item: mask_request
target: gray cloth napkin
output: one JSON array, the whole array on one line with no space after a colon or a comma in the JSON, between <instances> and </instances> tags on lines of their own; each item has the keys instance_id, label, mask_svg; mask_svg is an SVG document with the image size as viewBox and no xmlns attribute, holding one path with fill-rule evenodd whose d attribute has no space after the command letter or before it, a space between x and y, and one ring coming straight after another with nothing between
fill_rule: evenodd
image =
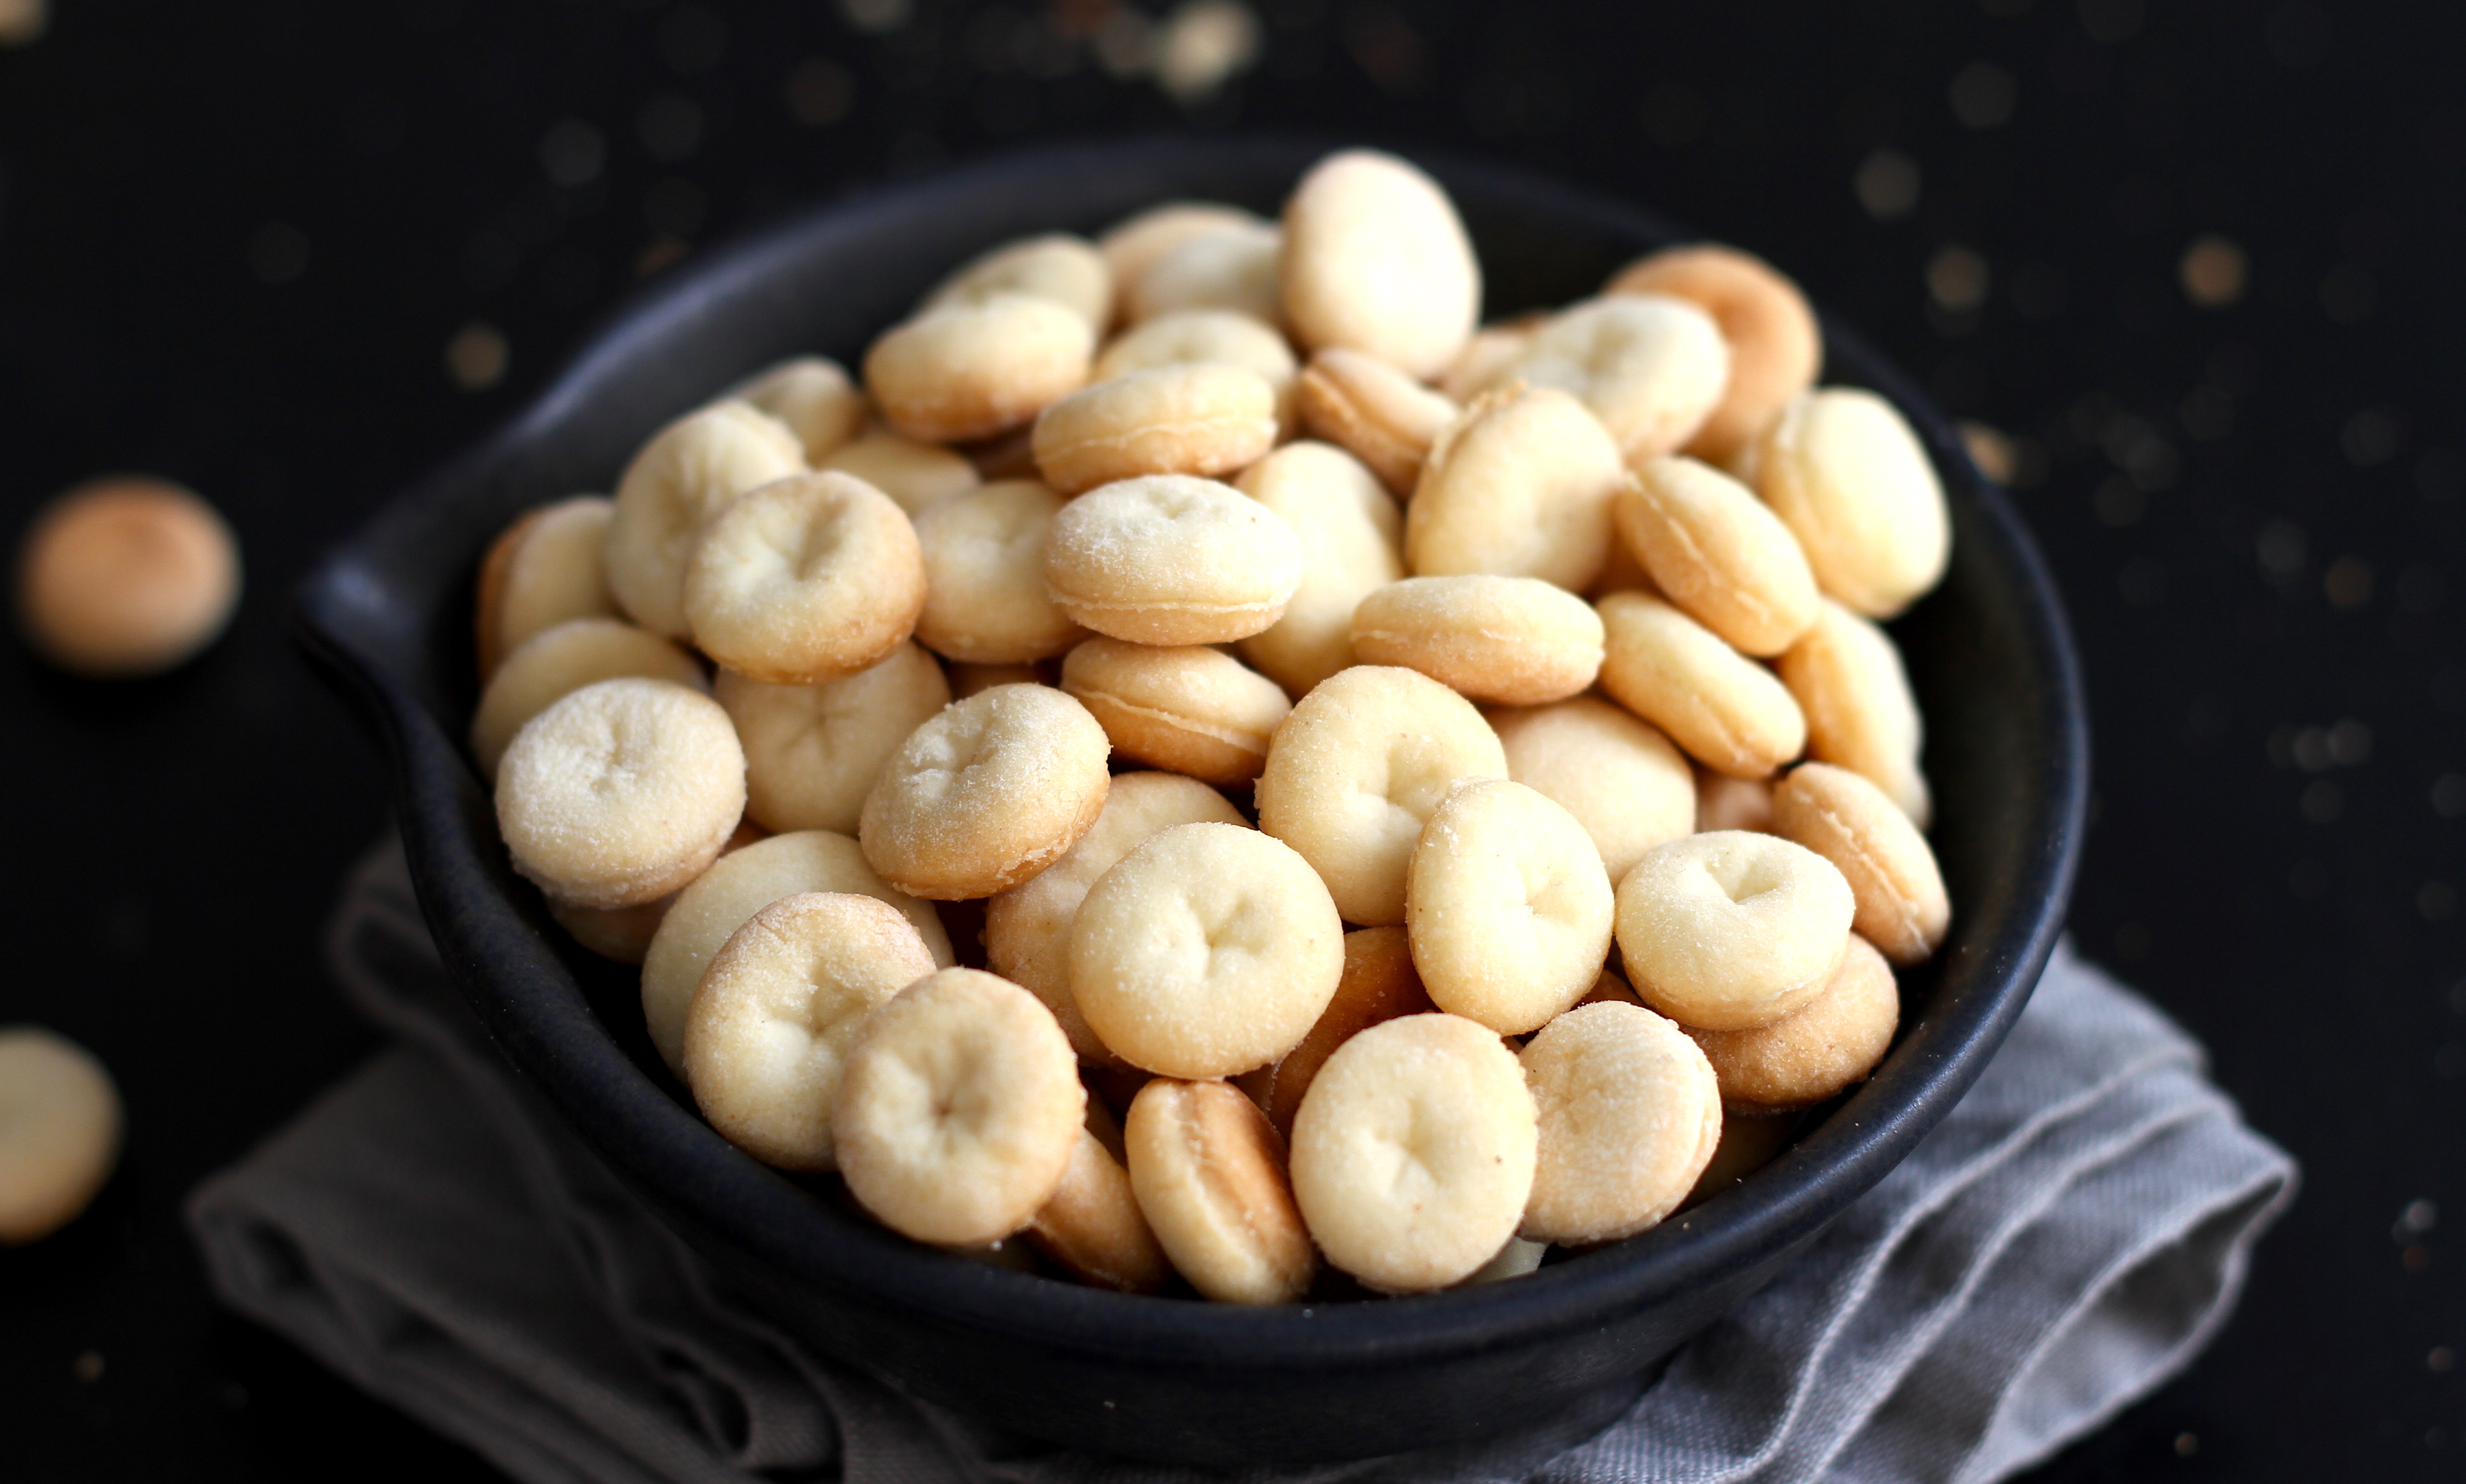
<instances>
[{"instance_id":1,"label":"gray cloth napkin","mask_svg":"<svg viewBox=\"0 0 2466 1484\"><path fill-rule=\"evenodd\" d=\"M1065 1450L969 1423L782 1335L640 1207L482 1039L437 957L392 844L355 868L330 934L331 961L354 1002L399 1041L191 1197L188 1216L223 1300L296 1341L357 1383L535 1484L654 1484L786 1479L1087 1484L1115 1481L1984 1481L2023 1469L2088 1431L2186 1365L2233 1308L2253 1243L2294 1195L2297 1170L2204 1076L2199 1047L2142 999L2060 949L2005 1047L1958 1110L1782 1276L1683 1349L1621 1412L1559 1421L1536 1435L1283 1474L1166 1469Z\"/></svg>"}]
</instances>

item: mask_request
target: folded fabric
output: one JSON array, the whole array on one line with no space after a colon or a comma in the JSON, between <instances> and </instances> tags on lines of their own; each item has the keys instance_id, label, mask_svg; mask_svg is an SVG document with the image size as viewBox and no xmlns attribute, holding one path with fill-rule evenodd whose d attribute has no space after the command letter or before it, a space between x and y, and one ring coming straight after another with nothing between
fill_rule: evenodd
<instances>
[{"instance_id":1,"label":"folded fabric","mask_svg":"<svg viewBox=\"0 0 2466 1484\"><path fill-rule=\"evenodd\" d=\"M353 871L328 940L334 969L353 1001L399 1041L191 1197L188 1216L223 1300L299 1343L355 1383L535 1484L838 1479L859 1484L978 1480L1046 1484L1178 1480L1449 1481L1984 1482L2030 1465L2081 1435L2186 1364L2233 1308L2252 1245L2294 1195L2296 1169L2205 1077L2200 1048L2146 1001L2060 948L2003 1050L1954 1113L1778 1279L1681 1350L1622 1407L1521 1437L1296 1472L1179 1470L1090 1455L996 1431L917 1400L776 1330L639 1203L483 1041L428 940L396 846L386 844Z\"/></svg>"}]
</instances>

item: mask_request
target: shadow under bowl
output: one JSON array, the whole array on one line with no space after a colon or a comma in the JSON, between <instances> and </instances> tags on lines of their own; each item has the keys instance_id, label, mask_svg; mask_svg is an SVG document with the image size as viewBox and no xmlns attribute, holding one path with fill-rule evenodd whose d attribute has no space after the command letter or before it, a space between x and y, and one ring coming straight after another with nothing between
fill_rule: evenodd
<instances>
[{"instance_id":1,"label":"shadow under bowl","mask_svg":"<svg viewBox=\"0 0 2466 1484\"><path fill-rule=\"evenodd\" d=\"M1355 1457L1504 1435L1635 1386L1641 1373L1767 1279L1914 1147L1973 1083L2020 1012L2063 922L2082 831L2088 753L2081 685L2051 580L2003 495L1982 479L1944 415L1850 329L1827 318L1827 381L1870 386L1896 402L1927 444L1947 485L1955 544L1942 586L1893 625L1927 719L1937 849L1956 910L1950 937L1934 962L1902 978L1910 1014L1885 1064L1800 1142L1745 1182L1653 1230L1503 1284L1377 1302L1253 1309L1112 1293L971 1262L909 1244L732 1149L703 1122L647 1047L632 971L591 957L549 923L539 894L511 871L485 788L459 743L476 697L469 625L476 563L494 534L527 506L611 484L650 432L754 370L791 354L821 352L855 366L869 342L955 263L1000 240L1043 230L1093 231L1158 200L1208 197L1271 213L1324 145L1299 141L1176 139L1038 149L846 199L670 271L620 314L513 423L395 499L313 573L300 596L301 623L312 654L363 705L391 750L409 866L441 953L501 1049L665 1221L798 1337L938 1403L1027 1434L1109 1452L1198 1463L1262 1464ZM1436 159L1481 255L1491 316L1584 298L1627 259L1689 236L1643 210L1517 171Z\"/></svg>"}]
</instances>

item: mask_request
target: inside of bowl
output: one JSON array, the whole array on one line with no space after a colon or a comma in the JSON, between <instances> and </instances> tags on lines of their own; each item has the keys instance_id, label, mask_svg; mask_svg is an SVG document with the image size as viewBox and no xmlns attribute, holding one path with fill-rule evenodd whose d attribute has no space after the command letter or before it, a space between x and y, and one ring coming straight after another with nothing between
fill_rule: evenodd
<instances>
[{"instance_id":1,"label":"inside of bowl","mask_svg":"<svg viewBox=\"0 0 2466 1484\"><path fill-rule=\"evenodd\" d=\"M462 849L545 943L634 1069L690 1119L691 1102L652 1051L641 1023L635 971L594 957L549 926L536 893L506 867L483 794L459 745L476 694L469 623L473 572L487 542L522 508L577 492L609 490L633 451L660 425L751 371L789 355L820 352L856 368L867 344L954 264L1006 238L1050 230L1092 231L1160 199L1214 197L1270 214L1320 146L1288 142L1221 143L1201 151L1170 141L1045 153L1037 171L997 160L914 186L841 202L680 272L629 308L519 420L392 509L343 555L311 596L310 623L395 686L416 714L394 717L408 753L462 776L427 783L454 794ZM1874 1126L1923 1113L1945 1053L2019 1006L1998 976L2051 943L2047 896L2066 889L2079 780L2067 774L2066 729L2078 727L2058 621L2026 581L2033 561L2009 514L1958 451L1949 424L1842 326L1828 323L1827 382L1872 384L1903 404L1934 447L1953 500L1957 550L1946 586L1895 623L1935 744L1925 756L1939 800L1935 839L1956 903L1952 938L1935 963L1904 978L1907 1012L1894 1056L1845 1106L1858 1114L1821 1125L1765 1177L1719 1199L1686 1234L1666 1227L1621 1246L1649 1250L1703 1239L1731 1211L1769 1216L1802 1200L1813 1178L1780 1173L1874 1145ZM1440 162L1484 261L1490 316L1586 297L1624 262L1680 235L1649 214L1521 175ZM2054 675L2035 687L1980 684L1980 676ZM751 1163L701 1130L716 1158ZM847 1220L815 1203L820 1220ZM2014 842L2045 843L2034 857ZM745 1180L777 1180L753 1166Z\"/></svg>"}]
</instances>

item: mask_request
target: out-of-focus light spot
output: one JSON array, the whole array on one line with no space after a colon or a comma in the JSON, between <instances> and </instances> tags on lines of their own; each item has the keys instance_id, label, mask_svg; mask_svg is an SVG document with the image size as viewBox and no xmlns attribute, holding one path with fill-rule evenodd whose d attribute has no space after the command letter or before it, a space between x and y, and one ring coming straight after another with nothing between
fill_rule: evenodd
<instances>
[{"instance_id":1,"label":"out-of-focus light spot","mask_svg":"<svg viewBox=\"0 0 2466 1484\"><path fill-rule=\"evenodd\" d=\"M811 57L800 63L790 75L782 91L789 112L800 124L818 128L837 122L851 110L855 96L855 80L846 69L837 62L823 57Z\"/></svg>"},{"instance_id":2,"label":"out-of-focus light spot","mask_svg":"<svg viewBox=\"0 0 2466 1484\"><path fill-rule=\"evenodd\" d=\"M309 241L300 229L286 222L270 221L261 225L252 236L247 248L247 260L252 273L260 282L270 286L279 286L299 280L305 273L309 257Z\"/></svg>"},{"instance_id":3,"label":"out-of-focus light spot","mask_svg":"<svg viewBox=\"0 0 2466 1484\"><path fill-rule=\"evenodd\" d=\"M1047 24L1060 35L1068 40L1079 41L1088 39L1116 7L1116 0L1049 0L1044 9ZM1280 21L1290 22L1289 17L1280 17Z\"/></svg>"},{"instance_id":4,"label":"out-of-focus light spot","mask_svg":"<svg viewBox=\"0 0 2466 1484\"><path fill-rule=\"evenodd\" d=\"M1640 109L1640 120L1649 139L1662 148L1679 148L1693 144L1703 138L1711 120L1711 107L1702 94L1682 81L1665 80L1656 83L1646 92Z\"/></svg>"},{"instance_id":5,"label":"out-of-focus light spot","mask_svg":"<svg viewBox=\"0 0 2466 1484\"><path fill-rule=\"evenodd\" d=\"M2198 236L2186 249L2179 264L2179 275L2186 297L2198 308L2212 309L2228 306L2242 299L2247 284L2248 265L2244 252L2235 242L2214 234Z\"/></svg>"},{"instance_id":6,"label":"out-of-focus light spot","mask_svg":"<svg viewBox=\"0 0 2466 1484\"><path fill-rule=\"evenodd\" d=\"M2292 731L2290 742L2275 732L2271 739L2273 760L2279 760L2280 743L2285 742L2283 749L2284 760L2307 772L2321 772L2332 765L2328 749L2326 729L2317 726L2308 726Z\"/></svg>"},{"instance_id":7,"label":"out-of-focus light spot","mask_svg":"<svg viewBox=\"0 0 2466 1484\"><path fill-rule=\"evenodd\" d=\"M2437 1345L2428 1352L2426 1358L2426 1368L2435 1374L2447 1374L2455 1370L2456 1365L2456 1353L2450 1345Z\"/></svg>"},{"instance_id":8,"label":"out-of-focus light spot","mask_svg":"<svg viewBox=\"0 0 2466 1484\"><path fill-rule=\"evenodd\" d=\"M2177 1456L2187 1458L2195 1455L2198 1451L2199 1442L2197 1435L2190 1431L2185 1431L2177 1434L2173 1441L2173 1450Z\"/></svg>"},{"instance_id":9,"label":"out-of-focus light spot","mask_svg":"<svg viewBox=\"0 0 2466 1484\"><path fill-rule=\"evenodd\" d=\"M692 76L706 73L716 68L725 56L729 40L729 26L724 18L713 12L691 5L673 10L660 22L656 40L661 55L671 68L682 75Z\"/></svg>"},{"instance_id":10,"label":"out-of-focus light spot","mask_svg":"<svg viewBox=\"0 0 2466 1484\"><path fill-rule=\"evenodd\" d=\"M2350 462L2359 467L2373 467L2389 461L2401 452L2404 433L2402 416L2391 408L2371 408L2359 411L2347 418L2341 431L2341 446Z\"/></svg>"},{"instance_id":11,"label":"out-of-focus light spot","mask_svg":"<svg viewBox=\"0 0 2466 1484\"><path fill-rule=\"evenodd\" d=\"M2324 278L2319 291L2322 308L2332 322L2341 325L2353 325L2369 318L2377 306L2377 283L2370 270L2360 264L2348 262L2332 269Z\"/></svg>"},{"instance_id":12,"label":"out-of-focus light spot","mask_svg":"<svg viewBox=\"0 0 2466 1484\"><path fill-rule=\"evenodd\" d=\"M689 255L689 245L674 237L661 237L648 244L636 259L632 268L637 279L648 278Z\"/></svg>"},{"instance_id":13,"label":"out-of-focus light spot","mask_svg":"<svg viewBox=\"0 0 2466 1484\"><path fill-rule=\"evenodd\" d=\"M1253 66L1258 59L1263 31L1256 13L1240 0L1189 0L1172 12L1163 25L1154 72L1158 84L1178 101L1193 102L1209 98L1231 79Z\"/></svg>"},{"instance_id":14,"label":"out-of-focus light spot","mask_svg":"<svg viewBox=\"0 0 2466 1484\"><path fill-rule=\"evenodd\" d=\"M1157 47L1156 28L1150 16L1132 6L1115 9L1097 27L1091 43L1100 68L1117 80L1131 80L1147 75L1155 64Z\"/></svg>"},{"instance_id":15,"label":"out-of-focus light spot","mask_svg":"<svg viewBox=\"0 0 2466 1484\"><path fill-rule=\"evenodd\" d=\"M1969 63L1954 79L1948 90L1948 102L1957 120L1966 127L1979 131L1999 126L2011 120L2017 101L2017 85L2011 74L1994 63L1981 60Z\"/></svg>"},{"instance_id":16,"label":"out-of-focus light spot","mask_svg":"<svg viewBox=\"0 0 2466 1484\"><path fill-rule=\"evenodd\" d=\"M1958 425L1966 450L1984 475L1996 484L2010 485L2018 468L2018 461L2013 439L2004 432L1981 421L1966 418Z\"/></svg>"},{"instance_id":17,"label":"out-of-focus light spot","mask_svg":"<svg viewBox=\"0 0 2466 1484\"><path fill-rule=\"evenodd\" d=\"M1921 174L1917 163L1904 152L1887 147L1871 152L1853 173L1852 189L1863 209L1873 220L1894 220L1906 215L1917 205L1921 191Z\"/></svg>"},{"instance_id":18,"label":"out-of-focus light spot","mask_svg":"<svg viewBox=\"0 0 2466 1484\"><path fill-rule=\"evenodd\" d=\"M2255 540L2255 553L2263 574L2281 583L2301 575L2307 561L2307 539L2301 528L2285 519L2269 522L2258 533Z\"/></svg>"},{"instance_id":19,"label":"out-of-focus light spot","mask_svg":"<svg viewBox=\"0 0 2466 1484\"><path fill-rule=\"evenodd\" d=\"M1967 312L1977 310L1985 301L1990 284L1990 270L1984 259L1969 248L1956 243L1940 247L1928 262L1925 275L1929 295L1938 307L1950 312Z\"/></svg>"},{"instance_id":20,"label":"out-of-focus light spot","mask_svg":"<svg viewBox=\"0 0 2466 1484\"><path fill-rule=\"evenodd\" d=\"M2436 1226L2438 1214L2436 1203L2427 1198L2418 1198L2409 1203L2401 1211L2392 1228L2392 1240L2403 1243L2413 1239L2431 1231Z\"/></svg>"},{"instance_id":21,"label":"out-of-focus light spot","mask_svg":"<svg viewBox=\"0 0 2466 1484\"><path fill-rule=\"evenodd\" d=\"M690 158L700 146L705 123L702 108L690 98L672 93L655 97L640 109L636 121L637 132L647 153L655 160L670 162Z\"/></svg>"},{"instance_id":22,"label":"out-of-focus light spot","mask_svg":"<svg viewBox=\"0 0 2466 1484\"><path fill-rule=\"evenodd\" d=\"M908 25L913 16L913 0L839 0L839 9L842 17L851 28L863 34L877 34L898 30Z\"/></svg>"},{"instance_id":23,"label":"out-of-focus light spot","mask_svg":"<svg viewBox=\"0 0 2466 1484\"><path fill-rule=\"evenodd\" d=\"M2369 759L2373 746L2373 734L2367 724L2350 717L2341 719L2324 732L2324 745L2330 763L2341 766L2358 766Z\"/></svg>"},{"instance_id":24,"label":"out-of-focus light spot","mask_svg":"<svg viewBox=\"0 0 2466 1484\"><path fill-rule=\"evenodd\" d=\"M48 0L0 0L0 46L25 46L40 39L48 29L49 11Z\"/></svg>"},{"instance_id":25,"label":"out-of-focus light spot","mask_svg":"<svg viewBox=\"0 0 2466 1484\"><path fill-rule=\"evenodd\" d=\"M542 138L536 150L543 172L552 184L564 188L581 187L599 177L606 163L606 141L598 129L584 122L570 118L558 122Z\"/></svg>"},{"instance_id":26,"label":"out-of-focus light spot","mask_svg":"<svg viewBox=\"0 0 2466 1484\"><path fill-rule=\"evenodd\" d=\"M2351 554L2341 556L2332 562L2323 574L2323 591L2331 605L2342 610L2358 609L2368 605L2374 594L2375 574L2371 565L2363 558Z\"/></svg>"},{"instance_id":27,"label":"out-of-focus light spot","mask_svg":"<svg viewBox=\"0 0 2466 1484\"><path fill-rule=\"evenodd\" d=\"M2076 12L2084 29L2093 40L2102 45L2115 45L2133 38L2141 29L2144 17L2142 0L2077 0Z\"/></svg>"},{"instance_id":28,"label":"out-of-focus light spot","mask_svg":"<svg viewBox=\"0 0 2466 1484\"><path fill-rule=\"evenodd\" d=\"M1363 4L1352 11L1345 29L1345 46L1356 63L1377 85L1390 94L1404 95L1416 92L1426 82L1429 68L1428 48L1421 34L1403 15L1386 4Z\"/></svg>"},{"instance_id":29,"label":"out-of-focus light spot","mask_svg":"<svg viewBox=\"0 0 2466 1484\"><path fill-rule=\"evenodd\" d=\"M445 370L456 386L466 392L481 392L495 386L503 379L509 363L509 347L503 333L493 325L475 320L461 326L447 343L444 352Z\"/></svg>"},{"instance_id":30,"label":"out-of-focus light spot","mask_svg":"<svg viewBox=\"0 0 2466 1484\"><path fill-rule=\"evenodd\" d=\"M2452 884L2438 879L2424 882L2416 893L2415 903L2419 914L2424 920L2432 922L2445 921L2455 915L2457 906L2457 891Z\"/></svg>"},{"instance_id":31,"label":"out-of-focus light spot","mask_svg":"<svg viewBox=\"0 0 2466 1484\"><path fill-rule=\"evenodd\" d=\"M2466 818L2466 775L2447 773L2435 779L2431 791L2431 804L2436 816L2445 819ZM2461 1013L2466 1013L2466 980L2460 980L2459 992L2455 998L2459 999Z\"/></svg>"}]
</instances>

